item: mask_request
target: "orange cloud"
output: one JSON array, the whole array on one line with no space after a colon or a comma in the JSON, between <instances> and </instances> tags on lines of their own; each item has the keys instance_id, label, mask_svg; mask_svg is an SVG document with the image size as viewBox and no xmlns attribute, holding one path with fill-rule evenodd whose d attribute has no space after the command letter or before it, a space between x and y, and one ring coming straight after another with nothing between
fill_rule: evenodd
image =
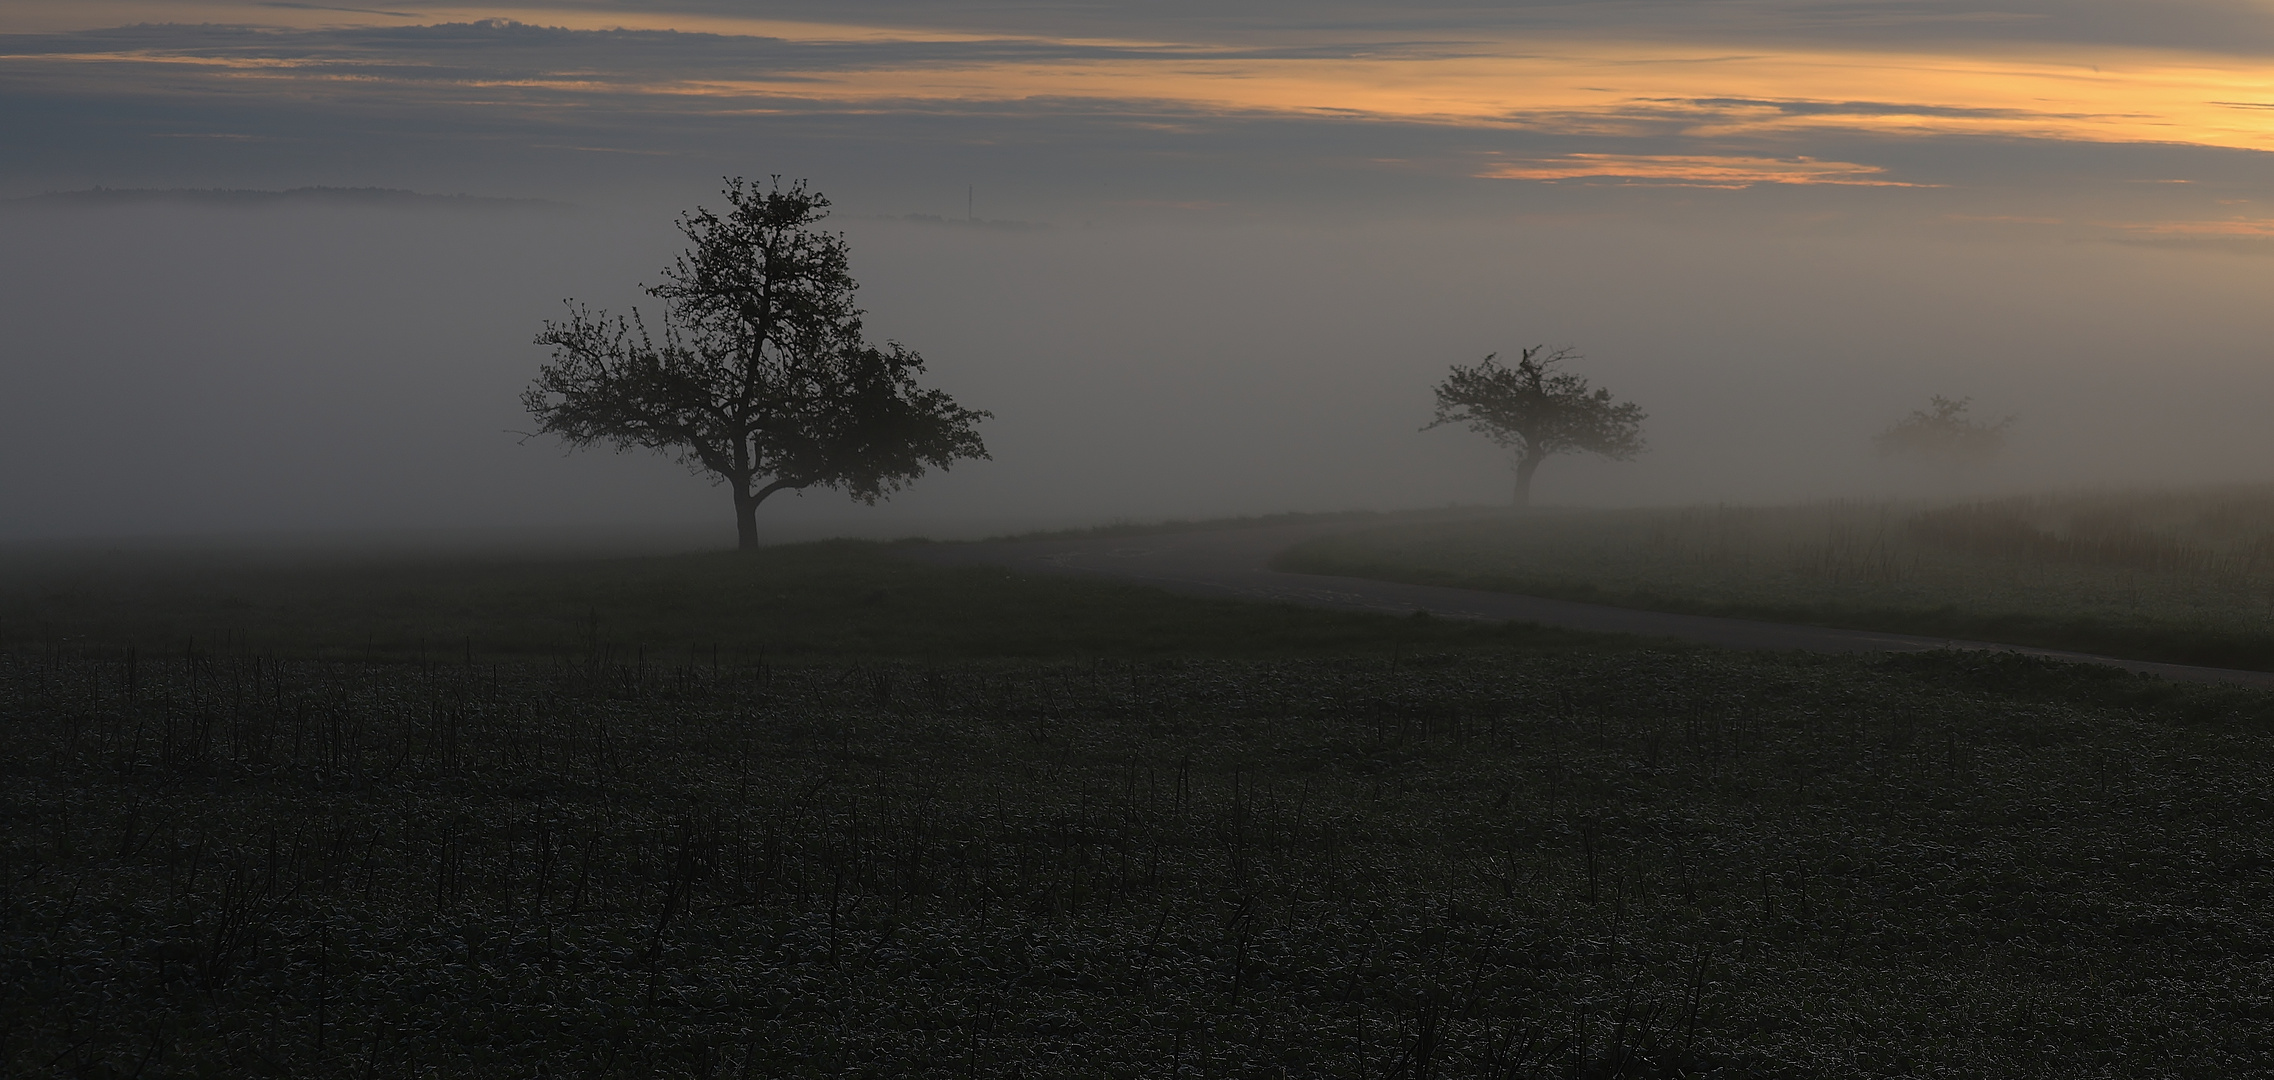
<instances>
[{"instance_id":1,"label":"orange cloud","mask_svg":"<svg viewBox=\"0 0 2274 1080\"><path fill-rule=\"evenodd\" d=\"M1668 185L1735 189L1761 184L1820 184L1877 186L1925 186L1884 179L1880 167L1802 157L1788 158L1670 155L1571 154L1549 159L1538 159L1492 166L1475 174L1485 178L1542 180L1603 179Z\"/></svg>"},{"instance_id":2,"label":"orange cloud","mask_svg":"<svg viewBox=\"0 0 2274 1080\"><path fill-rule=\"evenodd\" d=\"M1463 42L1457 48L1410 43L1343 53L1256 51L1221 45L1008 38L851 25L721 20L562 9L523 16L593 29L603 24L711 30L830 45L805 62L796 50L743 66L716 60L699 72L651 66L530 72L541 53L518 54L512 77L422 75L400 42L367 45L394 68L369 77L435 92L449 83L543 88L572 93L635 94L693 112L745 110L771 99L868 109L1058 100L1154 103L1204 113L1282 114L1590 134L1671 136L1792 145L1826 134L1914 137L1984 136L2094 142L2146 142L2274 151L2274 70L2253 60L2166 50L2020 46L1941 52L1768 45L1736 51L1594 35ZM322 54L294 59L288 46L253 56L181 50L5 57L16 66L125 61L204 67L209 78L339 77L354 62L337 42ZM1847 180L1754 179L1746 182L1866 182L1856 165ZM481 62L479 51L451 53L452 65ZM1788 178L1811 172L1756 167ZM263 10L314 18L304 8Z\"/></svg>"},{"instance_id":3,"label":"orange cloud","mask_svg":"<svg viewBox=\"0 0 2274 1080\"><path fill-rule=\"evenodd\" d=\"M650 84L650 92L696 96L776 95L817 100L987 102L1053 98L1159 101L1207 111L1268 112L1527 129L1559 133L1784 139L1833 132L1919 137L1968 135L2098 142L2154 142L2274 150L2274 111L2250 103L2274 98L2274 70L2229 58L2137 50L2109 50L2092 57L1768 50L1740 55L1695 53L1656 43L1573 41L1544 49L1466 52L1461 55L1386 55L1357 58L1254 58L1197 47L1174 56L959 64L949 61L848 71L776 71L763 77Z\"/></svg>"}]
</instances>

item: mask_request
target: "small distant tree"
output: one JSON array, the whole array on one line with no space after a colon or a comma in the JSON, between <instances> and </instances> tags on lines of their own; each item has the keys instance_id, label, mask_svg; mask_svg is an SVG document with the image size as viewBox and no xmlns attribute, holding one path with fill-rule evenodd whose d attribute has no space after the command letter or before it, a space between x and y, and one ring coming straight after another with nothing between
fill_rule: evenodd
<instances>
[{"instance_id":1,"label":"small distant tree","mask_svg":"<svg viewBox=\"0 0 2274 1080\"><path fill-rule=\"evenodd\" d=\"M2019 418L2010 414L1993 424L1983 424L1967 416L1971 398L1953 399L1934 394L1927 410L1915 410L1873 438L1875 446L1884 455L1904 457L1944 466L1982 466L1997 457L2007 445L2008 432Z\"/></svg>"},{"instance_id":2,"label":"small distant tree","mask_svg":"<svg viewBox=\"0 0 2274 1080\"><path fill-rule=\"evenodd\" d=\"M1436 387L1436 418L1422 430L1462 423L1513 453L1516 475L1513 504L1520 509L1528 505L1533 474L1549 456L1583 451L1619 461L1630 460L1646 447L1640 427L1648 415L1633 402L1615 402L1607 389L1591 388L1585 378L1556 368L1579 357L1572 349L1537 346L1522 350L1520 360L1512 367L1500 364L1493 353L1474 366L1452 365L1450 376Z\"/></svg>"},{"instance_id":3,"label":"small distant tree","mask_svg":"<svg viewBox=\"0 0 2274 1080\"><path fill-rule=\"evenodd\" d=\"M895 342L877 348L865 341L843 236L818 229L830 202L801 181L784 186L778 176L767 190L734 178L726 182L724 214L700 208L682 215L677 225L691 245L646 293L665 302L660 339L651 336L636 308L628 320L572 303L567 321L547 322L535 341L553 353L522 398L541 429L579 447L597 444L660 451L728 485L735 508L740 547L757 546L756 508L778 490L837 488L870 505L933 468L988 455L974 425L990 414L962 408L944 393L917 385L923 358Z\"/></svg>"}]
</instances>

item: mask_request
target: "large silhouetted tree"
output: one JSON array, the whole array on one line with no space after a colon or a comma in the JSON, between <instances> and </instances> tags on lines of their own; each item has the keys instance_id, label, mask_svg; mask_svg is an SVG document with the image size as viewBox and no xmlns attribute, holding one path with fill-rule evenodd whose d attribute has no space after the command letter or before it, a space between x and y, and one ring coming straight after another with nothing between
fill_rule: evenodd
<instances>
[{"instance_id":1,"label":"large silhouetted tree","mask_svg":"<svg viewBox=\"0 0 2274 1080\"><path fill-rule=\"evenodd\" d=\"M870 504L934 468L988 455L974 425L989 414L962 408L942 392L917 386L924 360L896 342L876 347L865 341L843 238L817 228L830 203L800 181L785 187L778 177L764 189L735 178L726 182L724 214L700 208L682 215L677 225L691 245L646 293L665 302L660 339L650 334L636 309L628 320L572 303L567 321L547 323L536 341L553 352L522 400L543 431L579 447L596 444L661 451L726 483L733 497L740 547L756 546L756 507L776 491L814 487L835 488Z\"/></svg>"},{"instance_id":2,"label":"large silhouetted tree","mask_svg":"<svg viewBox=\"0 0 2274 1080\"><path fill-rule=\"evenodd\" d=\"M1474 366L1452 365L1450 376L1436 387L1436 418L1423 430L1449 424L1465 424L1515 455L1514 506L1528 506L1533 473L1549 456L1577 452L1595 453L1614 460L1629 460L1645 448L1640 425L1647 415L1633 402L1614 402L1608 389L1591 389L1584 377L1555 369L1565 361L1579 358L1571 349L1537 346L1522 350L1520 361L1512 367L1500 364L1493 353Z\"/></svg>"}]
</instances>

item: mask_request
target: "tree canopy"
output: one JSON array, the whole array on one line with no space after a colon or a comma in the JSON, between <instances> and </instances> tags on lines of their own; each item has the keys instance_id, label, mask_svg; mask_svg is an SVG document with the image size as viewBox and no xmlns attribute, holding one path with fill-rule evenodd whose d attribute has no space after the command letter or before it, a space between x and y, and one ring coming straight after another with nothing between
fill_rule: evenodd
<instances>
[{"instance_id":1,"label":"tree canopy","mask_svg":"<svg viewBox=\"0 0 2274 1080\"><path fill-rule=\"evenodd\" d=\"M574 445L656 450L726 484L734 497L740 546L756 546L755 508L781 489L833 488L872 505L933 468L988 455L974 426L990 414L959 407L947 394L917 385L926 365L920 355L894 341L879 347L865 340L844 238L819 229L830 202L801 181L785 186L778 177L766 187L728 179L725 214L699 208L682 215L677 226L691 244L646 292L664 302L660 337L651 333L636 308L627 319L571 302L567 320L547 323L535 341L552 352L522 400L544 432Z\"/></svg>"},{"instance_id":2,"label":"tree canopy","mask_svg":"<svg viewBox=\"0 0 2274 1080\"><path fill-rule=\"evenodd\" d=\"M1473 366L1452 365L1450 375L1436 387L1436 417L1424 430L1450 424L1464 424L1514 454L1516 474L1514 506L1528 506L1533 473L1549 456L1579 452L1597 454L1613 460L1630 460L1645 448L1640 426L1648 415L1634 402L1615 402L1607 389L1591 388L1586 378L1557 368L1578 356L1572 349L1536 346L1524 349L1516 366L1501 365L1495 353Z\"/></svg>"},{"instance_id":3,"label":"tree canopy","mask_svg":"<svg viewBox=\"0 0 2274 1080\"><path fill-rule=\"evenodd\" d=\"M2008 431L2019 419L2011 414L1990 425L1969 418L1970 398L1954 399L1934 394L1927 410L1915 410L1876 436L1873 441L1881 453L1912 458L1945 465L1982 465L1995 458L2006 446Z\"/></svg>"}]
</instances>

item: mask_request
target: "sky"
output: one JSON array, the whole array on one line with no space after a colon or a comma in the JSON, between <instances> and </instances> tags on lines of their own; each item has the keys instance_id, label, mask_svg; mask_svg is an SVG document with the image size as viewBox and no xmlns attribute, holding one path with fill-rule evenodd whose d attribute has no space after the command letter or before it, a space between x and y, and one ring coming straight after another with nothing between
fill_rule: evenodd
<instances>
[{"instance_id":1,"label":"sky","mask_svg":"<svg viewBox=\"0 0 2274 1080\"><path fill-rule=\"evenodd\" d=\"M1610 0L1484 4L931 2L348 4L11 0L0 17L0 540L435 530L668 530L731 537L725 494L661 458L575 453L525 435L516 397L544 356L529 340L568 297L626 310L680 245L670 222L735 175L804 177L832 198L872 328L925 354L932 382L982 410L993 460L961 464L872 509L813 491L762 511L775 535L958 533L1165 517L1489 503L1507 498L1508 463L1477 436L1421 429L1446 366L1542 343L1576 348L1575 370L1646 408L1651 450L1631 463L1559 458L1539 473L1541 503L1630 505L2273 480L2274 1ZM1935 394L1971 398L1984 417L2018 416L2007 459L1962 481L1873 457L1869 436ZM134 192L314 187L469 197L152 198Z\"/></svg>"}]
</instances>

